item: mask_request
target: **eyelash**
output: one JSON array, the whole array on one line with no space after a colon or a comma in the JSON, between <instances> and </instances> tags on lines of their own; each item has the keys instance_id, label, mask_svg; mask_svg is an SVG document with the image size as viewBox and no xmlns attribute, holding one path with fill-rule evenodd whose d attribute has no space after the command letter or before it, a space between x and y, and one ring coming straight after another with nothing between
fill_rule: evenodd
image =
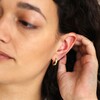
<instances>
[{"instance_id":1,"label":"eyelash","mask_svg":"<svg viewBox=\"0 0 100 100\"><path fill-rule=\"evenodd\" d=\"M23 28L32 29L37 29L37 26L32 24L28 22L23 20L19 20L19 23L25 27Z\"/></svg>"}]
</instances>

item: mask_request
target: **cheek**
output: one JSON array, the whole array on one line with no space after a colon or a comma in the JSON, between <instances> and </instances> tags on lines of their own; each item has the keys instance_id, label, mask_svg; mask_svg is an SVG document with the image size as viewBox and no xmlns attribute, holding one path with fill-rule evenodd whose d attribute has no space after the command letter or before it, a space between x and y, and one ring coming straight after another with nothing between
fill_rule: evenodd
<instances>
[{"instance_id":1,"label":"cheek","mask_svg":"<svg viewBox=\"0 0 100 100\"><path fill-rule=\"evenodd\" d=\"M51 59L54 52L53 53L54 49L52 48L55 48L55 44L56 40L54 36L53 36L49 38L44 37L40 39L41 38L34 39L34 41L26 42L24 42L23 46L17 47L19 48L17 54L18 54L17 61L17 65L16 65L18 69L15 71L19 73L20 74L17 74L17 78L18 77L22 78L20 79L24 78L22 79L26 78L25 79L33 77L31 78L33 78L37 76L38 75L42 76L46 73L45 72L47 69Z\"/></svg>"},{"instance_id":2,"label":"cheek","mask_svg":"<svg viewBox=\"0 0 100 100\"><path fill-rule=\"evenodd\" d=\"M35 68L39 67L37 68L42 68L48 64L52 57L54 48L55 46L56 40L53 34L52 38L50 35L47 39L47 36L42 37L44 36L41 37L43 38L37 38L32 41L31 41L27 43L24 42L23 46L24 44L24 46L19 49L18 57L17 61L18 59L18 65L20 65L20 66L25 68L26 67L27 69L27 66L30 66L30 68Z\"/></svg>"}]
</instances>

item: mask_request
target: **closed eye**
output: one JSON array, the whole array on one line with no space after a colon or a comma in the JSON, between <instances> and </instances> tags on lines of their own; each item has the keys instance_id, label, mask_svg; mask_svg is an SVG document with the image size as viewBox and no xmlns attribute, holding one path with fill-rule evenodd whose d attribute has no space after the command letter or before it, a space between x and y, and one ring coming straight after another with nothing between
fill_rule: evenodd
<instances>
[{"instance_id":1,"label":"closed eye","mask_svg":"<svg viewBox=\"0 0 100 100\"><path fill-rule=\"evenodd\" d=\"M30 29L36 29L37 27L37 26L32 24L28 22L23 20L19 20L19 23L25 27L25 28Z\"/></svg>"}]
</instances>

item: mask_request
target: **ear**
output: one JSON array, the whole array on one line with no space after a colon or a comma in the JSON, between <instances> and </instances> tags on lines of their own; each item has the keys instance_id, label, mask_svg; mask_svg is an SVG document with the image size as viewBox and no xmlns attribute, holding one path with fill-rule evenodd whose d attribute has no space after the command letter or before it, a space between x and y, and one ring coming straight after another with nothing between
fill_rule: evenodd
<instances>
[{"instance_id":1,"label":"ear","mask_svg":"<svg viewBox=\"0 0 100 100\"><path fill-rule=\"evenodd\" d=\"M57 51L53 57L52 59L54 62L57 57L57 60L59 60L66 55L73 46L75 44L76 40L76 34L71 32L71 33L66 34L61 36L61 44Z\"/></svg>"}]
</instances>

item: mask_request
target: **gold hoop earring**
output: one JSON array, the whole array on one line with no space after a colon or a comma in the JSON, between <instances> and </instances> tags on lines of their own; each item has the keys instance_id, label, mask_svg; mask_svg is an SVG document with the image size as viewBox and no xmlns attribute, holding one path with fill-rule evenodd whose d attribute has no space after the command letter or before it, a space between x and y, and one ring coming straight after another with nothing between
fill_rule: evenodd
<instances>
[{"instance_id":1,"label":"gold hoop earring","mask_svg":"<svg viewBox=\"0 0 100 100\"><path fill-rule=\"evenodd\" d=\"M58 61L56 57L54 63L53 61L53 66L56 66Z\"/></svg>"}]
</instances>

